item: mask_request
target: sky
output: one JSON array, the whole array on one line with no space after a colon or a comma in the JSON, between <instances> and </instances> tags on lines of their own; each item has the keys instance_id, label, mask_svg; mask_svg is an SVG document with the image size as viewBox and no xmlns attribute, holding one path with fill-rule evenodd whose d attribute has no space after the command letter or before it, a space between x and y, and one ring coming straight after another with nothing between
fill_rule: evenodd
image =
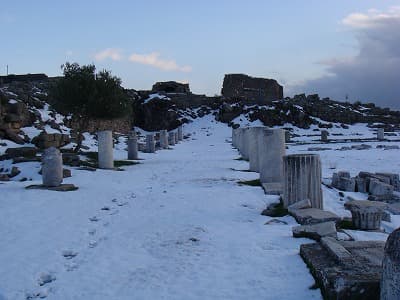
<instances>
[{"instance_id":1,"label":"sky","mask_svg":"<svg viewBox=\"0 0 400 300\"><path fill-rule=\"evenodd\" d=\"M244 73L254 77L274 78L284 86L284 96L291 96L297 93L318 93L322 96L338 100L374 102L382 106L400 109L400 1L344 0L250 0L246 1L226 0L180 1L176 0L118 1L46 1L23 1L15 0L0 4L1 45L0 50L0 74L5 74L7 64L11 74L44 73L50 76L62 75L61 65L67 61L82 64L94 63L98 69L106 69L122 79L123 87L141 90L150 89L155 82L172 80L189 83L193 93L212 95L220 94L224 75L228 73Z\"/></svg>"}]
</instances>

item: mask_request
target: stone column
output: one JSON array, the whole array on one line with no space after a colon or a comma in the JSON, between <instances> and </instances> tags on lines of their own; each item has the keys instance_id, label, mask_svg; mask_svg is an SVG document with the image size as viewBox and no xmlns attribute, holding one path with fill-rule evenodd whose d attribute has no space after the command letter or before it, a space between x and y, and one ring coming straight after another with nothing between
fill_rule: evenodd
<instances>
[{"instance_id":1,"label":"stone column","mask_svg":"<svg viewBox=\"0 0 400 300\"><path fill-rule=\"evenodd\" d=\"M328 142L328 138L329 132L326 130L322 130L321 133L321 141L324 142Z\"/></svg>"},{"instance_id":2,"label":"stone column","mask_svg":"<svg viewBox=\"0 0 400 300\"><path fill-rule=\"evenodd\" d=\"M42 177L43 185L47 187L55 187L60 186L63 180L63 167L62 156L59 150L54 147L50 147L45 150L43 154L42 161L43 165L42 168Z\"/></svg>"},{"instance_id":3,"label":"stone column","mask_svg":"<svg viewBox=\"0 0 400 300\"><path fill-rule=\"evenodd\" d=\"M262 133L260 132L266 128L264 127L250 127L248 131L249 133L249 159L250 171L259 172L259 157L258 140L258 136Z\"/></svg>"},{"instance_id":4,"label":"stone column","mask_svg":"<svg viewBox=\"0 0 400 300\"><path fill-rule=\"evenodd\" d=\"M321 181L321 164L319 155L315 154L296 154L294 155L288 155L283 157L284 169L283 202L285 208L292 204L302 200L309 199L313 208L323 209Z\"/></svg>"},{"instance_id":5,"label":"stone column","mask_svg":"<svg viewBox=\"0 0 400 300\"><path fill-rule=\"evenodd\" d=\"M236 148L237 148L240 154L241 156L242 154L242 150L243 150L242 146L243 132L243 128L238 128L236 129L237 131L236 144Z\"/></svg>"},{"instance_id":6,"label":"stone column","mask_svg":"<svg viewBox=\"0 0 400 300\"><path fill-rule=\"evenodd\" d=\"M170 145L174 146L175 144L175 133L172 131L171 130L168 134L168 139L169 145Z\"/></svg>"},{"instance_id":7,"label":"stone column","mask_svg":"<svg viewBox=\"0 0 400 300\"><path fill-rule=\"evenodd\" d=\"M168 141L167 130L161 130L160 133L160 147L163 149L167 149L168 147Z\"/></svg>"},{"instance_id":8,"label":"stone column","mask_svg":"<svg viewBox=\"0 0 400 300\"><path fill-rule=\"evenodd\" d=\"M291 135L289 130L285 130L285 143L289 143L291 140Z\"/></svg>"},{"instance_id":9,"label":"stone column","mask_svg":"<svg viewBox=\"0 0 400 300\"><path fill-rule=\"evenodd\" d=\"M113 142L112 131L107 130L105 131L100 131L97 133L98 139L98 162L99 168L106 169L113 169L114 167L113 152Z\"/></svg>"},{"instance_id":10,"label":"stone column","mask_svg":"<svg viewBox=\"0 0 400 300\"><path fill-rule=\"evenodd\" d=\"M235 148L237 148L237 134L238 130L233 128L232 126L232 146Z\"/></svg>"},{"instance_id":11,"label":"stone column","mask_svg":"<svg viewBox=\"0 0 400 300\"><path fill-rule=\"evenodd\" d=\"M175 144L179 143L178 133L176 130L174 133L175 140Z\"/></svg>"},{"instance_id":12,"label":"stone column","mask_svg":"<svg viewBox=\"0 0 400 300\"><path fill-rule=\"evenodd\" d=\"M183 140L183 127L182 125L178 127L178 140L181 141Z\"/></svg>"},{"instance_id":13,"label":"stone column","mask_svg":"<svg viewBox=\"0 0 400 300\"><path fill-rule=\"evenodd\" d=\"M241 146L241 150L242 158L247 161L249 161L249 127L246 127L242 129Z\"/></svg>"},{"instance_id":14,"label":"stone column","mask_svg":"<svg viewBox=\"0 0 400 300\"><path fill-rule=\"evenodd\" d=\"M384 128L378 128L377 131L377 139L379 140L383 140L385 139L384 134Z\"/></svg>"},{"instance_id":15,"label":"stone column","mask_svg":"<svg viewBox=\"0 0 400 300\"><path fill-rule=\"evenodd\" d=\"M283 177L283 157L286 151L285 146L285 135L283 129L272 129L264 128L258 135L258 152L260 179L261 183L282 183Z\"/></svg>"},{"instance_id":16,"label":"stone column","mask_svg":"<svg viewBox=\"0 0 400 300\"><path fill-rule=\"evenodd\" d=\"M147 134L146 137L146 152L149 153L155 153L155 143L154 134Z\"/></svg>"},{"instance_id":17,"label":"stone column","mask_svg":"<svg viewBox=\"0 0 400 300\"><path fill-rule=\"evenodd\" d=\"M128 148L128 160L137 160L138 158L138 142L137 138L136 133L135 131L131 131L128 136L128 142L127 140Z\"/></svg>"},{"instance_id":18,"label":"stone column","mask_svg":"<svg viewBox=\"0 0 400 300\"><path fill-rule=\"evenodd\" d=\"M400 299L400 227L391 233L388 238L386 242L384 253L382 274L380 286L380 300L396 300Z\"/></svg>"}]
</instances>

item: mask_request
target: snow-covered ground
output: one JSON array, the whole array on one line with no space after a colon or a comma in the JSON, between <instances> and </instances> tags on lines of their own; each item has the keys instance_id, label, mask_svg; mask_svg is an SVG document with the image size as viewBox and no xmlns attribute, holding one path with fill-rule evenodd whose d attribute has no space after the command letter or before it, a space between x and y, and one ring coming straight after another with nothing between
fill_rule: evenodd
<instances>
[{"instance_id":1,"label":"snow-covered ground","mask_svg":"<svg viewBox=\"0 0 400 300\"><path fill-rule=\"evenodd\" d=\"M140 164L124 167L125 171L98 170L94 172L72 169L73 176L64 181L79 186L79 190L66 193L23 189L28 185L41 183L39 163L26 163L17 165L34 180L26 182L11 181L0 185L0 299L23 299L39 297L55 299L321 299L320 290L310 289L314 281L307 267L299 256L299 246L312 240L292 238L291 227L296 224L292 217L278 218L288 224L274 223L265 225L271 218L259 215L267 204L278 201L277 196L266 196L260 187L239 185L237 181L257 179L258 173L247 172L248 163L237 159L239 155L230 143L231 129L207 116L186 126L184 131L191 134L190 138L168 150L159 151L155 154L141 154ZM354 177L359 171L383 171L400 173L399 150L385 150L381 149L336 151L343 145L331 144L332 150L320 151L324 178L330 177L334 171L349 170ZM348 215L336 191L324 187L324 206L342 216ZM385 234L364 234L348 231L357 239L385 239ZM287 153L308 152L309 145L290 144ZM120 142L114 151L116 159L126 159L125 146ZM92 147L96 142L87 135L86 143ZM360 194L344 193L356 197L364 197ZM373 134L363 127L365 134Z\"/></svg>"}]
</instances>

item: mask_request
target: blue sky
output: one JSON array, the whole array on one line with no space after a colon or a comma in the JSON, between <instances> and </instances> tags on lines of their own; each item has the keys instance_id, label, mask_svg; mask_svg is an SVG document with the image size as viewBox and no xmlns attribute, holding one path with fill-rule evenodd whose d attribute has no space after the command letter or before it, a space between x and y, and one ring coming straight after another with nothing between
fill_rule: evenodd
<instances>
[{"instance_id":1,"label":"blue sky","mask_svg":"<svg viewBox=\"0 0 400 300\"><path fill-rule=\"evenodd\" d=\"M240 1L207 1L87 1L15 1L1 5L0 12L1 39L0 56L0 73L4 74L8 63L10 73L29 73L44 72L51 76L61 75L60 65L67 61L83 64L94 63L100 69L105 68L122 78L125 88L150 89L155 81L173 80L189 82L193 93L220 94L224 73L244 73L254 76L274 78L285 86L285 95L303 88L308 91L307 82L322 78L332 70L329 62L357 56L360 51L359 28L343 21L356 12L371 17L371 9L381 12L387 12L395 6L400 5L400 1L337 0L333 1L300 0L260 1L256 0Z\"/></svg>"}]
</instances>

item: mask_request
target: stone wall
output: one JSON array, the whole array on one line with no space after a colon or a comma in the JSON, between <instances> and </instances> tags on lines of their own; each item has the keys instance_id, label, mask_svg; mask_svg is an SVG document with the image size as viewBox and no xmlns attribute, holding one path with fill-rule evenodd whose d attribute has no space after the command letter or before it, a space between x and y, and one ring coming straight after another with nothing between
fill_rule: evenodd
<instances>
[{"instance_id":1,"label":"stone wall","mask_svg":"<svg viewBox=\"0 0 400 300\"><path fill-rule=\"evenodd\" d=\"M256 104L263 105L267 104L274 100L278 100L283 98L283 88L276 80L272 79L259 78L251 77L247 75L243 74L226 74L224 78L223 85L221 92L225 98L231 98L240 99L252 104Z\"/></svg>"},{"instance_id":2,"label":"stone wall","mask_svg":"<svg viewBox=\"0 0 400 300\"><path fill-rule=\"evenodd\" d=\"M152 92L157 93L157 92L174 93L190 93L190 91L189 84L180 83L173 81L168 81L166 82L156 82L153 86L152 88Z\"/></svg>"}]
</instances>

